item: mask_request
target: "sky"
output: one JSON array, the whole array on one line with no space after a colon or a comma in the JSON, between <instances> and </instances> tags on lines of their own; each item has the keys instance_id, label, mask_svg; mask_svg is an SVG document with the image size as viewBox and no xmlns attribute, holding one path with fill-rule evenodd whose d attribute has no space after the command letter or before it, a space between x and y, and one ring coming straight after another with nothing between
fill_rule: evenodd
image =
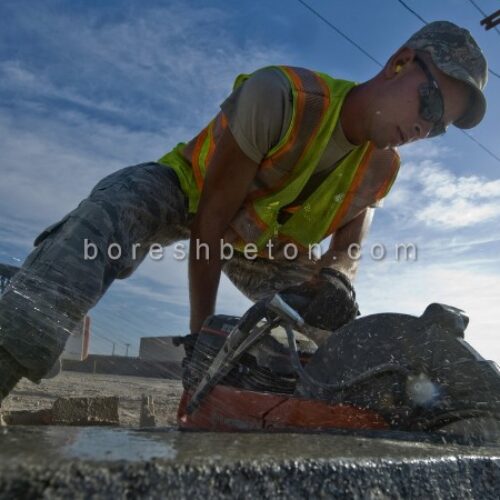
<instances>
[{"instance_id":1,"label":"sky","mask_svg":"<svg viewBox=\"0 0 500 500\"><path fill-rule=\"evenodd\" d=\"M235 75L272 64L287 64L322 71L336 77L362 82L377 74L379 67L295 0L184 1L1 0L0 11L0 262L19 266L31 250L33 241L40 231L74 208L103 176L126 166L158 159L178 142L190 140L217 113L220 103L229 95ZM500 164L457 129L452 129L443 137L401 147L402 165L397 181L382 207L377 209L355 284L362 315L391 311L419 315L434 301L462 308L471 318L465 337L484 357L500 362ZM110 353L114 341L116 354L123 354L130 343L130 354L137 354L140 337L188 333L189 316L187 262L178 262L168 250L161 261L146 260L129 280L117 280L91 313L93 323L92 353ZM309 4L382 63L423 24L395 0L361 1L309 0ZM482 16L467 0L407 0L408 5L428 21L446 19L468 28L481 46L493 70L500 74L500 36L496 31L486 31L478 24ZM500 98L500 79L491 75L485 92L489 107L484 121L469 133L500 157L498 122ZM219 313L240 315L252 304L223 277L216 308ZM417 248L417 260L396 260L395 244L412 242ZM488 14L499 8L497 0L475 0ZM385 258L379 259L382 246L386 249Z\"/></svg>"}]
</instances>

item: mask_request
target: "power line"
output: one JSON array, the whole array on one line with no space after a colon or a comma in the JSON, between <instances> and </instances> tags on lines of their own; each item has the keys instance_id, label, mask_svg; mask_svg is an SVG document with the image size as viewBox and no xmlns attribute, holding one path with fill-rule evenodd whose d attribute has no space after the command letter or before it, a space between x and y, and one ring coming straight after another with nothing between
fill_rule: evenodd
<instances>
[{"instance_id":1,"label":"power line","mask_svg":"<svg viewBox=\"0 0 500 500\"><path fill-rule=\"evenodd\" d=\"M469 0L469 1L484 17L488 17L487 16L486 12L481 9L478 4L473 1L475 0Z\"/></svg>"},{"instance_id":2,"label":"power line","mask_svg":"<svg viewBox=\"0 0 500 500\"><path fill-rule=\"evenodd\" d=\"M500 74L496 72L489 68L488 71L495 76L500 79Z\"/></svg>"},{"instance_id":3,"label":"power line","mask_svg":"<svg viewBox=\"0 0 500 500\"><path fill-rule=\"evenodd\" d=\"M404 2L402 0L398 0L399 3L401 4L409 11L421 21L425 24L428 24L428 22L424 19L415 11L411 8Z\"/></svg>"},{"instance_id":4,"label":"power line","mask_svg":"<svg viewBox=\"0 0 500 500\"><path fill-rule=\"evenodd\" d=\"M302 0L298 0L299 4L300 3L309 10L326 24L332 29L336 31L337 33L354 46L365 55L380 67L383 67L384 65L370 54L357 43L344 33L337 27L324 17L318 12L305 2Z\"/></svg>"},{"instance_id":5,"label":"power line","mask_svg":"<svg viewBox=\"0 0 500 500\"><path fill-rule=\"evenodd\" d=\"M429 23L423 18L414 10L407 5L403 0L397 0L403 7L415 16L421 21L425 24ZM489 73L500 79L500 74L490 68L488 68ZM472 0L468 0L471 1L472 3Z\"/></svg>"},{"instance_id":6,"label":"power line","mask_svg":"<svg viewBox=\"0 0 500 500\"><path fill-rule=\"evenodd\" d=\"M499 162L500 162L500 157L498 156L490 150L475 138L469 133L462 129L459 130L474 142L487 153L493 158Z\"/></svg>"},{"instance_id":7,"label":"power line","mask_svg":"<svg viewBox=\"0 0 500 500\"><path fill-rule=\"evenodd\" d=\"M381 67L383 67L383 64L370 54L362 47L354 41L337 27L335 26L323 16L304 1L302 0L296 0L300 3L315 15L338 34L348 41L371 60ZM461 128L460 131L475 143L488 154L500 163L500 157L495 154L470 134ZM424 24L428 23L412 9L407 6L402 0L398 0L401 4L421 20Z\"/></svg>"},{"instance_id":8,"label":"power line","mask_svg":"<svg viewBox=\"0 0 500 500\"><path fill-rule=\"evenodd\" d=\"M482 10L478 4L473 0L469 0L470 3L482 14L485 18L488 17L488 14ZM500 32L498 28L496 27L494 27L495 30L500 36Z\"/></svg>"}]
</instances>

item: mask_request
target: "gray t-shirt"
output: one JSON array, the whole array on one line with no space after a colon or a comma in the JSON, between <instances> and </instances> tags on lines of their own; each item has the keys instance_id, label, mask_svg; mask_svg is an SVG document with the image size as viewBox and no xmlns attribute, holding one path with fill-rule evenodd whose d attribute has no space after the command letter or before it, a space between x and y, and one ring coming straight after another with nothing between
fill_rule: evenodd
<instances>
[{"instance_id":1,"label":"gray t-shirt","mask_svg":"<svg viewBox=\"0 0 500 500\"><path fill-rule=\"evenodd\" d=\"M221 104L221 108L227 118L229 127L236 141L243 152L251 159L259 164L270 150L277 144L285 134L290 124L293 104L290 82L277 68L268 67L256 71ZM302 203L352 149L357 146L348 141L344 134L339 120L336 126L314 173L294 203Z\"/></svg>"}]
</instances>

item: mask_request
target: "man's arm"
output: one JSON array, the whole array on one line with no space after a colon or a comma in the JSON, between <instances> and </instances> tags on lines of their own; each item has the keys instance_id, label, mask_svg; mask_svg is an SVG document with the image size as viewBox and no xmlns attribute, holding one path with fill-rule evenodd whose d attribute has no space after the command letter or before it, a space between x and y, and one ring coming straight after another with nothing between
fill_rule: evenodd
<instances>
[{"instance_id":1,"label":"man's arm","mask_svg":"<svg viewBox=\"0 0 500 500\"><path fill-rule=\"evenodd\" d=\"M245 199L250 185L257 172L258 164L246 156L239 147L228 127L221 136L213 158L208 166L197 212L191 228L189 269L191 317L190 328L192 333L198 333L205 319L214 312L221 271L220 242L230 223ZM209 259L206 259L205 250L201 247L199 260L196 257L197 241L200 245L204 243L209 247Z\"/></svg>"},{"instance_id":2,"label":"man's arm","mask_svg":"<svg viewBox=\"0 0 500 500\"><path fill-rule=\"evenodd\" d=\"M352 245L360 245L357 247L351 247L351 256L356 256L363 240L367 235L372 222L374 212L374 208L368 207L356 217L345 225L338 229L333 236L328 250L321 258L318 262L318 270L324 267L330 267L342 272L351 280L353 280L357 271L359 260L350 258L349 255L349 247Z\"/></svg>"}]
</instances>

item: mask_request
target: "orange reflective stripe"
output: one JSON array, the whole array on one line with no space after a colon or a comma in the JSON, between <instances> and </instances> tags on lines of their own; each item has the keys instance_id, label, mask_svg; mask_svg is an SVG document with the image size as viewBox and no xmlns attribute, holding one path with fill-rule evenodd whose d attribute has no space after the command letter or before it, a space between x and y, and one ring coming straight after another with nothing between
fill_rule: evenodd
<instances>
[{"instance_id":1,"label":"orange reflective stripe","mask_svg":"<svg viewBox=\"0 0 500 500\"><path fill-rule=\"evenodd\" d=\"M392 175L387 177L376 194L377 201L385 197L395 180L395 178L399 169L400 162L400 158L398 153L394 151L394 156L390 168L391 172L392 170Z\"/></svg>"},{"instance_id":2,"label":"orange reflective stripe","mask_svg":"<svg viewBox=\"0 0 500 500\"><path fill-rule=\"evenodd\" d=\"M194 175L197 187L200 191L203 185L206 169L210 163L215 152L216 146L214 132L217 126L220 126L222 131L226 128L228 123L225 116L222 112L217 115L216 119L212 120L206 128L201 132L197 138L194 150L193 151L191 161L193 168Z\"/></svg>"},{"instance_id":3,"label":"orange reflective stripe","mask_svg":"<svg viewBox=\"0 0 500 500\"><path fill-rule=\"evenodd\" d=\"M295 171L297 165L299 165L303 158L307 153L311 144L315 140L317 132L321 125L325 114L330 104L330 100L329 91L327 87L318 75L314 74L315 78L323 89L328 99L323 99L321 115L314 128L309 135L308 139L302 150L295 167L292 169L270 188L264 188L252 191L248 194L249 199L253 200L257 198L280 190L288 181L290 177ZM297 113L292 132L287 143L272 156L264 161L260 168L266 168L273 165L273 162L293 147L297 141L304 112L305 104L305 94L299 90L297 94ZM302 81L293 69L286 67L284 69L289 75L298 89L303 89Z\"/></svg>"},{"instance_id":4,"label":"orange reflective stripe","mask_svg":"<svg viewBox=\"0 0 500 500\"><path fill-rule=\"evenodd\" d=\"M204 178L206 170L208 164L207 159L210 147L211 138L213 134L213 128L212 130L213 123L213 119L206 128L206 134L204 142L202 144L200 152L199 165L202 176Z\"/></svg>"},{"instance_id":5,"label":"orange reflective stripe","mask_svg":"<svg viewBox=\"0 0 500 500\"><path fill-rule=\"evenodd\" d=\"M304 113L305 105L305 94L300 91L296 93L296 115L291 134L286 144L273 155L262 163L261 168L267 168L271 166L273 162L289 151L296 142L299 131L301 121ZM293 82L296 87L302 89L303 86L299 76L290 68L286 67L283 67L283 71L285 71Z\"/></svg>"},{"instance_id":6,"label":"orange reflective stripe","mask_svg":"<svg viewBox=\"0 0 500 500\"><path fill-rule=\"evenodd\" d=\"M298 163L302 162L303 158L309 150L311 144L316 138L316 136L321 125L325 114L330 105L330 98L329 93L327 88L326 90L325 97L322 101L322 106L321 115L314 128L311 132L307 141L303 149L299 158ZM314 74L317 80L322 84L321 79L315 74Z\"/></svg>"},{"instance_id":7,"label":"orange reflective stripe","mask_svg":"<svg viewBox=\"0 0 500 500\"><path fill-rule=\"evenodd\" d=\"M223 130L227 127L228 123L227 117L225 115L222 111L219 114L220 123Z\"/></svg>"},{"instance_id":8,"label":"orange reflective stripe","mask_svg":"<svg viewBox=\"0 0 500 500\"><path fill-rule=\"evenodd\" d=\"M246 206L248 210L248 214L252 220L260 229L264 231L268 229L269 226L262 220L256 211L253 204L249 202Z\"/></svg>"},{"instance_id":9,"label":"orange reflective stripe","mask_svg":"<svg viewBox=\"0 0 500 500\"><path fill-rule=\"evenodd\" d=\"M327 231L324 236L325 237L335 231L347 212L351 204L351 202L356 193L370 162L369 162L374 146L371 142L364 156L362 163L358 167L355 176L343 201L342 204L337 211Z\"/></svg>"},{"instance_id":10,"label":"orange reflective stripe","mask_svg":"<svg viewBox=\"0 0 500 500\"><path fill-rule=\"evenodd\" d=\"M318 121L315 127L312 131L304 148L300 156L299 161L300 162L308 151L311 144L315 139L318 131L321 125L323 116L325 115L326 111L330 105L330 97L327 89L325 96L329 97L322 100L323 104L322 105L321 117ZM319 81L321 80L315 74L316 79Z\"/></svg>"},{"instance_id":11,"label":"orange reflective stripe","mask_svg":"<svg viewBox=\"0 0 500 500\"><path fill-rule=\"evenodd\" d=\"M215 151L215 146L216 146L214 138L214 124L213 122L209 125L208 130L208 150L205 159L205 170L209 165Z\"/></svg>"},{"instance_id":12,"label":"orange reflective stripe","mask_svg":"<svg viewBox=\"0 0 500 500\"><path fill-rule=\"evenodd\" d=\"M319 84L322 89L324 95L329 97L330 99L330 92L328 87L321 77L316 73L314 73L315 76Z\"/></svg>"},{"instance_id":13,"label":"orange reflective stripe","mask_svg":"<svg viewBox=\"0 0 500 500\"><path fill-rule=\"evenodd\" d=\"M196 183L199 190L201 191L203 184L203 176L201 171L200 162L200 157L201 151L207 137L208 133L207 127L201 132L197 138L194 150L192 156L192 162L193 171Z\"/></svg>"}]
</instances>

